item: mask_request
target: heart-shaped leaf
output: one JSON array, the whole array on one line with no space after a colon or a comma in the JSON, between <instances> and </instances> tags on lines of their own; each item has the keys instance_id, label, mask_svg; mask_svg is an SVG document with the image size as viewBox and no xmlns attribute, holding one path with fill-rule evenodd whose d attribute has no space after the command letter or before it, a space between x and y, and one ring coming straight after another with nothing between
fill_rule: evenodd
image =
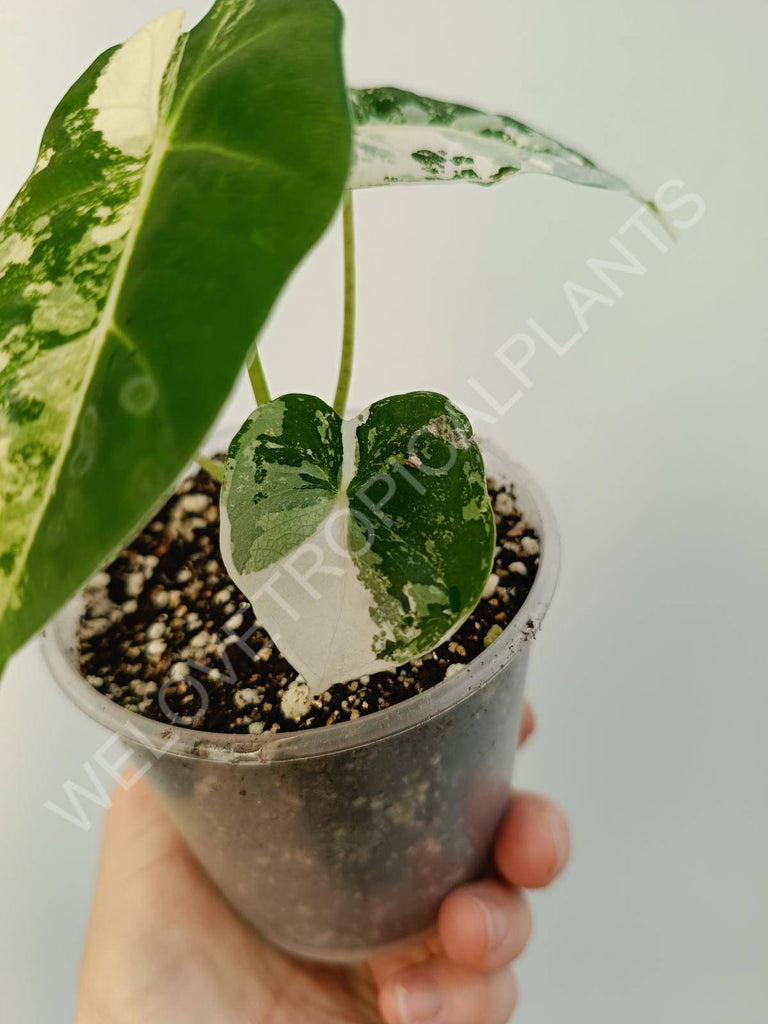
<instances>
[{"instance_id":1,"label":"heart-shaped leaf","mask_svg":"<svg viewBox=\"0 0 768 1024\"><path fill-rule=\"evenodd\" d=\"M599 168L586 156L510 117L484 113L470 107L432 99L394 88L383 87L351 90L354 130L354 160L348 187L353 189L400 183L461 182L490 185L520 173L534 173L552 175L576 184L626 193L646 204L623 180Z\"/></svg>"},{"instance_id":2,"label":"heart-shaped leaf","mask_svg":"<svg viewBox=\"0 0 768 1024\"><path fill-rule=\"evenodd\" d=\"M341 196L349 164L350 126L340 53L341 18L332 0L220 0L189 34L180 34L182 12L173 12L148 26L128 43L101 56L62 100L45 132L37 167L0 224L0 665L132 533L187 464L219 410L288 275L326 227Z\"/></svg>"},{"instance_id":3,"label":"heart-shaped leaf","mask_svg":"<svg viewBox=\"0 0 768 1024\"><path fill-rule=\"evenodd\" d=\"M253 604L256 615L315 693L364 674L390 669L432 650L453 633L477 605L491 570L495 544L494 518L486 487L483 459L467 419L447 398L431 392L417 392L379 400L354 420L344 420L318 397L290 394L259 408L246 422L228 449L221 503L222 553L229 572Z\"/></svg>"}]
</instances>

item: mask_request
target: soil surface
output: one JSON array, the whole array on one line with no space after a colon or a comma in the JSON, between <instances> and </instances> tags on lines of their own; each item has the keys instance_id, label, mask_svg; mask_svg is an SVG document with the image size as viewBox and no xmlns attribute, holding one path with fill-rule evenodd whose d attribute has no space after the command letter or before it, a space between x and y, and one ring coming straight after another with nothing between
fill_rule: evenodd
<instances>
[{"instance_id":1,"label":"soil surface","mask_svg":"<svg viewBox=\"0 0 768 1024\"><path fill-rule=\"evenodd\" d=\"M513 492L489 479L489 490L496 514L498 544L493 573L479 606L452 639L428 655L389 673L380 673L336 686L313 700L305 684L255 619L249 602L230 579L219 553L219 485L202 471L184 481L174 496L129 547L91 581L85 592L85 609L79 630L81 670L94 687L119 704L150 719L210 732L235 733L290 732L352 720L392 706L435 686L480 654L514 618L532 587L539 563L538 537L517 510Z\"/></svg>"}]
</instances>

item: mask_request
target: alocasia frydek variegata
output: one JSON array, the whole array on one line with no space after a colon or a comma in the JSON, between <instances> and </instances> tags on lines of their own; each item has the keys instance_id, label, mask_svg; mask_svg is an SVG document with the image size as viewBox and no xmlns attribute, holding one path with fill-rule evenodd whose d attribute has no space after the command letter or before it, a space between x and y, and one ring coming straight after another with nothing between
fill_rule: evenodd
<instances>
[{"instance_id":1,"label":"alocasia frydek variegata","mask_svg":"<svg viewBox=\"0 0 768 1024\"><path fill-rule=\"evenodd\" d=\"M171 12L98 59L62 100L46 130L36 167L0 224L0 665L125 541L168 491L213 422L286 279L325 228L345 191L392 184L463 183L490 185L531 171L637 197L627 184L573 149L513 119L391 88L346 91L340 52L342 19L332 0L219 0L191 32L182 32L182 11ZM262 405L246 422L229 449L222 498L223 552L228 566L286 653L316 692L338 681L405 662L437 646L472 612L490 571L495 534L481 455L465 417L444 396L423 391L382 400L352 420L343 420L353 341L352 247L347 248L347 331L336 411L312 396L289 395ZM275 576L294 585L292 604L276 586ZM352 207L345 201L345 237L351 242Z\"/></svg>"}]
</instances>

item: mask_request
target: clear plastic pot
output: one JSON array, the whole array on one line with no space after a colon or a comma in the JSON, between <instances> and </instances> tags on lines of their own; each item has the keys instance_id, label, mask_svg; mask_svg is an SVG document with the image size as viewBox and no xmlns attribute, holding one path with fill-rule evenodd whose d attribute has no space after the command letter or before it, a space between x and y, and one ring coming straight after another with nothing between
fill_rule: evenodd
<instances>
[{"instance_id":1,"label":"clear plastic pot","mask_svg":"<svg viewBox=\"0 0 768 1024\"><path fill-rule=\"evenodd\" d=\"M261 737L201 733L147 720L113 703L90 685L79 672L74 632L82 605L72 601L46 630L46 658L63 690L87 714L133 748L137 765L153 762L149 776L202 865L234 907L267 939L295 956L340 964L360 961L430 927L446 894L459 884L478 877L488 868L493 839L509 795L531 641L552 599L559 567L559 537L549 506L527 473L490 445L484 444L488 473L514 485L517 502L541 536L541 565L525 606L500 637L471 664L431 690L369 717L307 732Z\"/></svg>"}]
</instances>

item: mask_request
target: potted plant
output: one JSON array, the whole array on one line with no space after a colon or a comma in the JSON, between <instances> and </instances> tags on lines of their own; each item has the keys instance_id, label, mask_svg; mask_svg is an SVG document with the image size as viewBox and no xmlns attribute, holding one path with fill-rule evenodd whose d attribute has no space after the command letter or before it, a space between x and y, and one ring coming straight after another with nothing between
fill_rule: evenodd
<instances>
[{"instance_id":1,"label":"potted plant","mask_svg":"<svg viewBox=\"0 0 768 1024\"><path fill-rule=\"evenodd\" d=\"M46 129L36 167L0 224L0 385L2 448L2 540L0 544L0 664L51 619L45 648L56 677L75 703L131 745L206 869L238 909L270 939L295 954L335 961L354 960L428 927L446 891L482 871L508 791L530 642L550 601L558 570L558 537L547 503L529 477L506 454L477 443L466 415L436 391L384 397L358 416L345 419L354 348L354 190L400 183L460 182L489 185L527 171L632 194L625 184L569 148L513 120L389 88L347 91L341 62L341 18L332 0L218 0L196 28L182 33L182 12L172 12L100 57L63 98ZM254 341L292 271L325 230L340 203L343 207L347 299L342 359L334 405L307 394L271 398ZM258 406L233 437L205 439L242 366L247 365Z\"/></svg>"}]
</instances>

